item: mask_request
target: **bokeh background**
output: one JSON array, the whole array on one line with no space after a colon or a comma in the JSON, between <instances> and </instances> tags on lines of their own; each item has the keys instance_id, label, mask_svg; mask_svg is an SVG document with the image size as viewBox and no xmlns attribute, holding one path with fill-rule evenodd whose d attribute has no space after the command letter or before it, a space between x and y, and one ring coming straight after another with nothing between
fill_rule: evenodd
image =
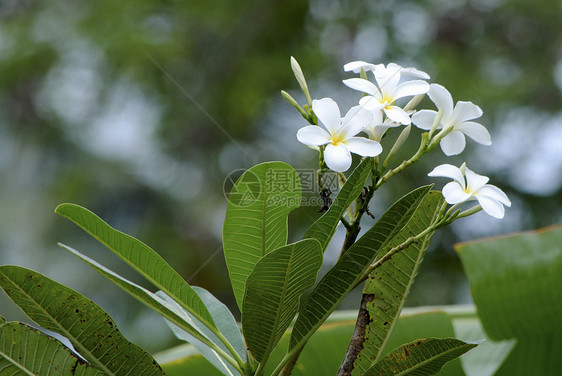
<instances>
[{"instance_id":1,"label":"bokeh background","mask_svg":"<svg viewBox=\"0 0 562 376\"><path fill-rule=\"evenodd\" d=\"M289 56L296 56L308 78L313 98L334 97L345 111L358 100L358 94L342 85L344 63L359 59L375 63L390 62L417 67L450 90L456 100L474 101L484 109L483 123L492 132L493 147L484 147L470 141L462 157L446 157L438 150L383 188L371 209L378 216L392 200L419 185L431 182L425 175L437 164L467 162L471 168L487 176L507 193L514 204L501 222L481 213L437 233L407 304L412 305L468 303L471 299L462 268L452 248L455 242L545 226L562 221L562 2L558 0L444 0L422 1L257 0L203 1L155 0L77 2L69 0L1 0L0 11L0 264L15 264L31 268L73 288L97 302L112 315L129 338L154 353L176 343L161 319L56 245L58 241L71 245L138 283L147 284L74 225L53 213L57 204L70 201L88 207L117 228L150 244L192 284L205 287L236 310L221 250L221 231L226 205L222 182L231 171L269 160L282 160L302 169L315 168L317 154L296 142L295 133L305 122L279 95L283 88L303 102L290 68ZM317 216L316 208L297 209L290 217L291 238L297 238ZM0 314L11 320L25 320L23 314L0 292ZM419 133L413 132L402 157L410 155L417 146ZM356 308L359 299L352 297L344 302L343 308ZM338 251L334 246L328 253L326 264L332 263Z\"/></svg>"}]
</instances>

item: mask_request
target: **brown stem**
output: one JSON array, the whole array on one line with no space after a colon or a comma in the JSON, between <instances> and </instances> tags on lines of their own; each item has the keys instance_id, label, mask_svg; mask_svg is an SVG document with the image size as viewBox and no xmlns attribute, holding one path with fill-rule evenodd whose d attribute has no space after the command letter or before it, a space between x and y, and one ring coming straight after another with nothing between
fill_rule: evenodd
<instances>
[{"instance_id":1,"label":"brown stem","mask_svg":"<svg viewBox=\"0 0 562 376\"><path fill-rule=\"evenodd\" d=\"M375 299L374 294L363 294L357 320L356 326L344 359L336 376L347 376L351 375L354 368L354 363L357 358L363 349L366 329L372 320L372 319L367 309L367 304L372 302Z\"/></svg>"}]
</instances>

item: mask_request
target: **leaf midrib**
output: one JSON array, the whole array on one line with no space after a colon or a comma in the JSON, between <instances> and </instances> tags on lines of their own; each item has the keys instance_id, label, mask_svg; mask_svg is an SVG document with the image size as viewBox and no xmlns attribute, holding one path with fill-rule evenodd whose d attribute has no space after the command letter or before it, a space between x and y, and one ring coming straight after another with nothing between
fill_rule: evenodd
<instances>
[{"instance_id":1,"label":"leaf midrib","mask_svg":"<svg viewBox=\"0 0 562 376\"><path fill-rule=\"evenodd\" d=\"M401 376L406 375L414 370L419 369L435 360L436 360L450 353L460 349L466 346L469 347L472 345L465 343L459 346L456 346L438 354L427 359L421 362L417 363L413 366L412 367L397 374L395 375L397 376Z\"/></svg>"},{"instance_id":2,"label":"leaf midrib","mask_svg":"<svg viewBox=\"0 0 562 376\"><path fill-rule=\"evenodd\" d=\"M101 363L97 357L96 357L76 339L76 337L69 332L63 327L59 324L57 320L34 299L13 280L0 270L0 273L6 277L22 294L30 299L39 309L41 311L54 322L59 329L64 333L65 338L66 336L69 340L72 339L75 341L71 341L74 347L78 347L79 353L84 355L84 356L88 355L87 359L91 359L96 360L95 364L102 370L110 375L115 375L112 371L108 369L105 365Z\"/></svg>"},{"instance_id":3,"label":"leaf midrib","mask_svg":"<svg viewBox=\"0 0 562 376\"><path fill-rule=\"evenodd\" d=\"M281 304L284 300L287 294L288 277L292 268L292 261L294 256L294 252L295 246L291 247L291 250L288 262L288 267L285 274L282 293L278 300L278 308L275 317L274 325L272 329L272 336L268 342L268 346L265 353L264 357L266 360L272 349L272 341L277 335L278 326L280 321L280 314L282 311L282 304Z\"/></svg>"},{"instance_id":4,"label":"leaf midrib","mask_svg":"<svg viewBox=\"0 0 562 376\"><path fill-rule=\"evenodd\" d=\"M9 362L25 373L30 376L36 376L35 374L9 356L8 354L2 351L0 351L0 356L4 358Z\"/></svg>"}]
</instances>

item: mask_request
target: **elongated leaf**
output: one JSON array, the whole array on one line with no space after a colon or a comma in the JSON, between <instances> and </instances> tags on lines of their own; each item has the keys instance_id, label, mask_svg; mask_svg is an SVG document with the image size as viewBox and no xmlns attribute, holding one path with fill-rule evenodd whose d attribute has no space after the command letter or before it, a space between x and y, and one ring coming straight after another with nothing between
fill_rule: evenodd
<instances>
[{"instance_id":1,"label":"elongated leaf","mask_svg":"<svg viewBox=\"0 0 562 376\"><path fill-rule=\"evenodd\" d=\"M121 258L158 288L174 299L186 310L190 312L200 320L206 322L210 327L215 325L205 305L196 293L170 265L159 255L149 247L140 241L113 228L92 212L75 204L61 204L56 208L55 212L75 223Z\"/></svg>"},{"instance_id":2,"label":"elongated leaf","mask_svg":"<svg viewBox=\"0 0 562 376\"><path fill-rule=\"evenodd\" d=\"M241 329L228 307L220 301L208 291L200 287L194 286L193 288L200 297L203 300L217 325L218 330L219 330L234 348L242 360L246 360L246 346L242 334Z\"/></svg>"},{"instance_id":3,"label":"elongated leaf","mask_svg":"<svg viewBox=\"0 0 562 376\"><path fill-rule=\"evenodd\" d=\"M248 276L246 295L244 300L242 322L244 335L251 353L260 362L265 361L297 313L301 294L314 284L318 272L322 264L322 253L320 249L320 243L314 239L307 239L279 248L264 256L256 265L253 272Z\"/></svg>"},{"instance_id":4,"label":"elongated leaf","mask_svg":"<svg viewBox=\"0 0 562 376\"><path fill-rule=\"evenodd\" d=\"M316 286L301 309L293 330L290 345L291 349L306 341L353 288L375 258L379 250L385 249L388 244L406 225L432 186L425 186L411 192L402 198L386 211L376 224L363 235L353 246L349 248L333 267Z\"/></svg>"},{"instance_id":5,"label":"elongated leaf","mask_svg":"<svg viewBox=\"0 0 562 376\"><path fill-rule=\"evenodd\" d=\"M94 366L108 375L163 375L163 371L148 353L124 338L109 315L101 308L91 301L71 289L33 271L17 266L0 266L0 285L11 299L34 321L46 329L56 332L69 339L78 353Z\"/></svg>"},{"instance_id":6,"label":"elongated leaf","mask_svg":"<svg viewBox=\"0 0 562 376\"><path fill-rule=\"evenodd\" d=\"M181 307L178 303L161 291L155 294L131 282L70 247L60 244L65 249L72 253L138 300L164 317L174 333L180 338L196 345L198 350L226 375L238 375L239 373L209 346L203 339L207 339L223 349L228 354L228 350L213 333L210 329ZM216 313L213 317L218 324L220 329L225 328L230 337L235 337L230 328L234 319L228 320L225 311L226 307L220 307L217 303L222 304L213 297L214 301L208 297L212 294L201 288L193 288L203 290L199 291L211 305L213 309L210 314ZM240 347L238 338L235 343ZM239 329L237 336L241 337ZM244 353L241 358L245 357Z\"/></svg>"},{"instance_id":7,"label":"elongated leaf","mask_svg":"<svg viewBox=\"0 0 562 376\"><path fill-rule=\"evenodd\" d=\"M193 327L191 323L183 318L181 314L176 310L174 306L164 299L144 288L126 279L72 248L63 244L58 244L63 248L75 255L94 269L128 293L133 297L158 313L170 321L181 327L181 328L197 337L201 336L199 330Z\"/></svg>"},{"instance_id":8,"label":"elongated leaf","mask_svg":"<svg viewBox=\"0 0 562 376\"><path fill-rule=\"evenodd\" d=\"M194 346L199 352L205 358L224 375L233 376L239 376L240 374L232 365L227 362L212 348L194 336L189 332L187 332L178 326L167 320L167 324L178 339L188 342ZM183 309L174 301L162 292L160 291L156 293L156 294L167 302L180 317L194 327L206 338L211 342L215 343L219 347L228 353L228 350L225 346L209 329L205 327L197 320ZM215 321L220 324L220 321L215 316Z\"/></svg>"},{"instance_id":9,"label":"elongated leaf","mask_svg":"<svg viewBox=\"0 0 562 376\"><path fill-rule=\"evenodd\" d=\"M333 201L328 211L312 224L307 230L303 238L314 238L321 242L321 249L324 253L335 232L340 219L346 210L360 194L370 171L371 159L366 157L355 169L341 189L337 196Z\"/></svg>"},{"instance_id":10,"label":"elongated leaf","mask_svg":"<svg viewBox=\"0 0 562 376\"><path fill-rule=\"evenodd\" d=\"M478 343L469 343L453 338L424 338L404 345L393 351L374 365L362 375L367 376L385 376L416 375L420 376L437 374L445 363L458 357L478 345Z\"/></svg>"},{"instance_id":11,"label":"elongated leaf","mask_svg":"<svg viewBox=\"0 0 562 376\"><path fill-rule=\"evenodd\" d=\"M1 324L2 319L0 319L0 375L32 375L73 376L101 376L105 374L95 368L88 365L57 340L41 332L22 323L16 322Z\"/></svg>"},{"instance_id":12,"label":"elongated leaf","mask_svg":"<svg viewBox=\"0 0 562 376\"><path fill-rule=\"evenodd\" d=\"M353 364L353 370L352 375L361 375L375 363L380 357L394 325L395 321L398 317L410 290L432 237L433 233L401 251L370 274L363 290L363 306L360 315L365 317L366 322L365 331L361 333L357 330L354 337L363 343L362 348ZM419 234L428 228L435 220L444 201L441 192L431 191L423 200L409 222L387 245L380 255L384 255L390 249L401 244L411 236Z\"/></svg>"},{"instance_id":13,"label":"elongated leaf","mask_svg":"<svg viewBox=\"0 0 562 376\"><path fill-rule=\"evenodd\" d=\"M273 250L287 244L287 221L289 213L300 206L301 196L301 188L300 181L296 172L290 165L280 162L266 162L253 167L245 172L238 180L230 193L223 230L223 243L224 253L235 297L240 309L242 308L246 280L257 262L264 256Z\"/></svg>"}]
</instances>

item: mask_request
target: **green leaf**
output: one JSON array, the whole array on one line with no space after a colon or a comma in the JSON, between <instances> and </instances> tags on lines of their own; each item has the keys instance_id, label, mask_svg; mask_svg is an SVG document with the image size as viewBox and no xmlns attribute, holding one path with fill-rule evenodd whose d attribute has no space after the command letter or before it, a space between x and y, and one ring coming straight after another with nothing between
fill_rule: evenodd
<instances>
[{"instance_id":1,"label":"green leaf","mask_svg":"<svg viewBox=\"0 0 562 376\"><path fill-rule=\"evenodd\" d=\"M208 308L214 320L217 324L217 329L220 331L233 347L242 359L246 360L246 346L240 327L228 307L220 301L208 291L201 287L193 286L194 289L204 302Z\"/></svg>"},{"instance_id":2,"label":"green leaf","mask_svg":"<svg viewBox=\"0 0 562 376\"><path fill-rule=\"evenodd\" d=\"M148 246L136 239L113 228L92 212L75 204L61 204L54 211L72 221L117 255L158 288L179 303L183 308L191 313L201 321L206 322L208 326L216 326L203 302L195 292L183 279L164 259Z\"/></svg>"},{"instance_id":3,"label":"green leaf","mask_svg":"<svg viewBox=\"0 0 562 376\"><path fill-rule=\"evenodd\" d=\"M495 374L515 376L534 374L546 375L559 373L559 362L555 361L562 350L562 330L560 324L562 313L562 293L558 287L562 282L562 225L535 231L459 244L455 248L459 254L468 278L473 296L483 327L491 339L516 339L517 342L511 353Z\"/></svg>"},{"instance_id":4,"label":"green leaf","mask_svg":"<svg viewBox=\"0 0 562 376\"><path fill-rule=\"evenodd\" d=\"M71 289L33 271L17 266L0 266L0 285L11 299L34 321L46 329L56 332L69 339L78 353L94 366L108 375L122 375L125 371L135 375L163 375L162 370L149 354L123 337L112 319L104 310L94 303Z\"/></svg>"},{"instance_id":5,"label":"green leaf","mask_svg":"<svg viewBox=\"0 0 562 376\"><path fill-rule=\"evenodd\" d=\"M205 358L224 375L241 375L232 365L227 362L212 348L202 342L200 337L198 338L191 333L184 330L182 328L167 320L167 324L178 339L185 341L193 345L199 352ZM184 310L174 301L159 290L156 294L168 303L171 308L181 317L192 325L206 338L217 346L221 348L227 353L229 351L221 341L209 329L205 327ZM220 323L215 316L215 322ZM239 328L237 328L239 335L241 336ZM245 358L245 354L240 357Z\"/></svg>"},{"instance_id":6,"label":"green leaf","mask_svg":"<svg viewBox=\"0 0 562 376\"><path fill-rule=\"evenodd\" d=\"M104 373L87 364L56 339L22 323L16 322L4 323L0 317L0 375L30 375L73 376L71 375L90 376L105 375Z\"/></svg>"},{"instance_id":7,"label":"green leaf","mask_svg":"<svg viewBox=\"0 0 562 376\"><path fill-rule=\"evenodd\" d=\"M357 333L358 337L364 339L362 349L353 365L353 375L361 375L379 359L402 308L417 274L426 251L430 244L433 232L419 241L400 251L370 274L363 290L363 300L365 307L363 314L367 316L367 323L364 333ZM403 243L410 237L419 234L431 226L438 216L441 207L444 201L441 192L431 191L424 199L406 226L395 236L388 243L379 255L384 255L387 251Z\"/></svg>"},{"instance_id":8,"label":"green leaf","mask_svg":"<svg viewBox=\"0 0 562 376\"><path fill-rule=\"evenodd\" d=\"M445 363L458 357L478 345L477 343L469 343L453 338L428 338L417 340L413 342L403 345L390 353L361 375L368 376L381 376L416 375L420 376L427 375L433 375L439 372Z\"/></svg>"},{"instance_id":9,"label":"green leaf","mask_svg":"<svg viewBox=\"0 0 562 376\"><path fill-rule=\"evenodd\" d=\"M562 289L558 288L562 283L562 226L555 226L543 230L459 244L455 246L466 272L477 309L484 328L490 337L497 340L539 335L561 330L560 321L562 314Z\"/></svg>"},{"instance_id":10,"label":"green leaf","mask_svg":"<svg viewBox=\"0 0 562 376\"><path fill-rule=\"evenodd\" d=\"M273 250L286 245L288 229L287 222L289 213L300 206L301 198L301 188L300 181L296 172L290 165L282 162L266 162L253 167L248 170L238 179L229 196L223 231L223 243L224 253L234 293L238 306L242 309L246 280L257 262L264 256Z\"/></svg>"},{"instance_id":11,"label":"green leaf","mask_svg":"<svg viewBox=\"0 0 562 376\"><path fill-rule=\"evenodd\" d=\"M386 211L376 224L363 235L353 246L349 248L318 284L314 289L301 309L293 330L290 345L291 349L303 344L326 319L329 315L339 304L348 293L353 289L381 249L385 249L388 244L402 229L407 224L419 205L430 190L431 186L425 186L411 192L402 198Z\"/></svg>"},{"instance_id":12,"label":"green leaf","mask_svg":"<svg viewBox=\"0 0 562 376\"><path fill-rule=\"evenodd\" d=\"M301 295L305 290L313 286L318 272L322 264L322 253L320 249L320 243L314 239L306 239L295 243L279 248L264 256L256 265L253 271L248 278L246 293L243 305L242 325L244 335L251 353L260 362L265 361L297 313Z\"/></svg>"},{"instance_id":13,"label":"green leaf","mask_svg":"<svg viewBox=\"0 0 562 376\"><path fill-rule=\"evenodd\" d=\"M421 308L407 308L402 311L382 352L382 357L386 356L392 351L406 343L409 343L419 338L436 337L440 338L459 337L456 332L450 315L441 310L441 307L423 307ZM438 374L449 376L465 376L460 361L456 359L447 363ZM474 340L480 340L485 337L479 337ZM479 347L474 350L479 350ZM466 338L460 337L464 340Z\"/></svg>"},{"instance_id":14,"label":"green leaf","mask_svg":"<svg viewBox=\"0 0 562 376\"><path fill-rule=\"evenodd\" d=\"M72 248L63 244L58 244L63 248L72 253L122 289L136 299L183 329L197 337L201 337L199 330L193 327L191 322L184 319L181 314L174 310L170 303L146 289L126 279Z\"/></svg>"},{"instance_id":15,"label":"green leaf","mask_svg":"<svg viewBox=\"0 0 562 376\"><path fill-rule=\"evenodd\" d=\"M371 158L366 158L355 169L349 177L336 197L333 201L328 211L312 224L307 230L303 238L313 238L320 241L322 251L324 253L335 232L340 219L346 210L355 200L361 193L366 180L370 172Z\"/></svg>"}]
</instances>

